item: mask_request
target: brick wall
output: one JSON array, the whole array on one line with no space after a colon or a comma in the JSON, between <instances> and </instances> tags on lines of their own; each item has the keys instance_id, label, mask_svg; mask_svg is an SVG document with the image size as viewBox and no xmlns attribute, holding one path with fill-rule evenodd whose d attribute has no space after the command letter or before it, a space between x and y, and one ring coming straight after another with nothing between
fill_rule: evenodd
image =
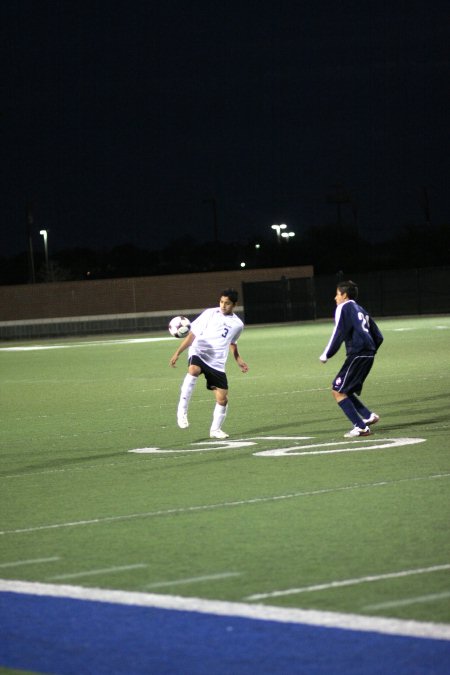
<instances>
[{"instance_id":1,"label":"brick wall","mask_svg":"<svg viewBox=\"0 0 450 675\"><path fill-rule=\"evenodd\" d=\"M185 275L172 275L104 280L33 284L12 286L0 286L0 321L22 321L40 319L54 319L66 317L81 317L175 311L186 310L190 308L199 309L216 305L221 290L231 287L238 290L242 302L242 282L248 282L276 280L283 278L301 278L313 276L313 266L294 266L277 268L200 273Z\"/></svg>"}]
</instances>

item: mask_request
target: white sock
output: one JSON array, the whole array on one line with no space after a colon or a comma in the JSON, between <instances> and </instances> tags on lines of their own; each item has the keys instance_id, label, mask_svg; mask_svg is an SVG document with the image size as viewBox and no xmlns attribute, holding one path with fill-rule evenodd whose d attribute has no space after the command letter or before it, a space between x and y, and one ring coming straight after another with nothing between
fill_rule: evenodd
<instances>
[{"instance_id":1,"label":"white sock","mask_svg":"<svg viewBox=\"0 0 450 675\"><path fill-rule=\"evenodd\" d=\"M211 429L211 431L216 431L220 429L224 421L227 414L228 409L228 405L224 406L216 403L213 414L213 419Z\"/></svg>"},{"instance_id":2,"label":"white sock","mask_svg":"<svg viewBox=\"0 0 450 675\"><path fill-rule=\"evenodd\" d=\"M178 414L186 414L188 409L189 402L191 398L193 391L198 379L196 376L190 375L188 372L185 377L181 386L181 390L179 402L178 407Z\"/></svg>"}]
</instances>

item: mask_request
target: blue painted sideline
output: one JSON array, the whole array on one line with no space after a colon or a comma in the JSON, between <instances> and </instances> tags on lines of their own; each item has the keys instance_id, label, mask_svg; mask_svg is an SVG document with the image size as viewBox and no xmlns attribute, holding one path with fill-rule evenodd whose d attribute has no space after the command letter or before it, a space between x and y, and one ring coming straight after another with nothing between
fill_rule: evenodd
<instances>
[{"instance_id":1,"label":"blue painted sideline","mask_svg":"<svg viewBox=\"0 0 450 675\"><path fill-rule=\"evenodd\" d=\"M4 592L0 594L0 665L11 668L63 675L234 675L385 675L448 675L450 667L450 641L399 636L228 616L99 602Z\"/></svg>"}]
</instances>

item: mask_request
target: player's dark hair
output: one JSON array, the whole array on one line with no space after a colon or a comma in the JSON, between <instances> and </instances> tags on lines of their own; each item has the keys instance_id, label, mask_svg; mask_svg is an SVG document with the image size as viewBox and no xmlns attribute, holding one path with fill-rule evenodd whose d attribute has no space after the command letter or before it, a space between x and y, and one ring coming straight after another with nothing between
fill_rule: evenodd
<instances>
[{"instance_id":1,"label":"player's dark hair","mask_svg":"<svg viewBox=\"0 0 450 675\"><path fill-rule=\"evenodd\" d=\"M343 294L347 294L348 298L354 300L358 299L358 287L355 282L349 280L344 281L340 281L337 285L337 289Z\"/></svg>"},{"instance_id":2,"label":"player's dark hair","mask_svg":"<svg viewBox=\"0 0 450 675\"><path fill-rule=\"evenodd\" d=\"M238 298L238 293L236 290L232 289L226 289L224 290L223 290L220 297L228 297L234 305L235 303L236 305Z\"/></svg>"}]
</instances>

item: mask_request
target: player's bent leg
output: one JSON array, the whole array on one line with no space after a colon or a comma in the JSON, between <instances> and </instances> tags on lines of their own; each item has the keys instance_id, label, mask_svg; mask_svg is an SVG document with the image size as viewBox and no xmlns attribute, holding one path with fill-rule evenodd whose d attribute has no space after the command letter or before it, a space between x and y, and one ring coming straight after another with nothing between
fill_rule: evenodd
<instances>
[{"instance_id":1,"label":"player's bent leg","mask_svg":"<svg viewBox=\"0 0 450 675\"><path fill-rule=\"evenodd\" d=\"M337 403L347 398L348 398L347 395L338 391L332 390L332 394Z\"/></svg>"},{"instance_id":2,"label":"player's bent leg","mask_svg":"<svg viewBox=\"0 0 450 675\"><path fill-rule=\"evenodd\" d=\"M348 396L353 403L358 413L362 418L364 423L368 426L375 424L380 420L380 416L377 413L370 411L358 397L356 394L350 394Z\"/></svg>"},{"instance_id":3,"label":"player's bent leg","mask_svg":"<svg viewBox=\"0 0 450 675\"><path fill-rule=\"evenodd\" d=\"M214 390L216 402L213 414L213 418L210 430L210 437L213 438L224 439L230 437L221 428L227 414L228 408L228 390L216 388Z\"/></svg>"},{"instance_id":4,"label":"player's bent leg","mask_svg":"<svg viewBox=\"0 0 450 675\"><path fill-rule=\"evenodd\" d=\"M332 393L338 405L346 416L353 424L353 429L344 436L346 437L356 437L369 435L371 432L365 421L360 416L351 398L344 393L333 390Z\"/></svg>"},{"instance_id":5,"label":"player's bent leg","mask_svg":"<svg viewBox=\"0 0 450 675\"><path fill-rule=\"evenodd\" d=\"M370 418L371 412L358 397L355 393L348 394L348 396L354 405L359 415L364 419Z\"/></svg>"},{"instance_id":6,"label":"player's bent leg","mask_svg":"<svg viewBox=\"0 0 450 675\"><path fill-rule=\"evenodd\" d=\"M196 384L198 380L198 374L200 373L200 369L196 366L190 366L181 386L180 397L177 410L177 423L180 428L187 428L189 425L187 414L189 403L193 393ZM198 369L199 373L194 375L195 369Z\"/></svg>"},{"instance_id":7,"label":"player's bent leg","mask_svg":"<svg viewBox=\"0 0 450 675\"><path fill-rule=\"evenodd\" d=\"M371 417L372 414L357 397L361 393L365 380L373 364L373 355L369 355L349 356L347 357L342 367L334 379L332 385L332 392L335 400L343 412L353 424L353 429L344 437L356 437L369 435L371 431L367 423L370 418L372 424L375 423L375 417Z\"/></svg>"}]
</instances>

